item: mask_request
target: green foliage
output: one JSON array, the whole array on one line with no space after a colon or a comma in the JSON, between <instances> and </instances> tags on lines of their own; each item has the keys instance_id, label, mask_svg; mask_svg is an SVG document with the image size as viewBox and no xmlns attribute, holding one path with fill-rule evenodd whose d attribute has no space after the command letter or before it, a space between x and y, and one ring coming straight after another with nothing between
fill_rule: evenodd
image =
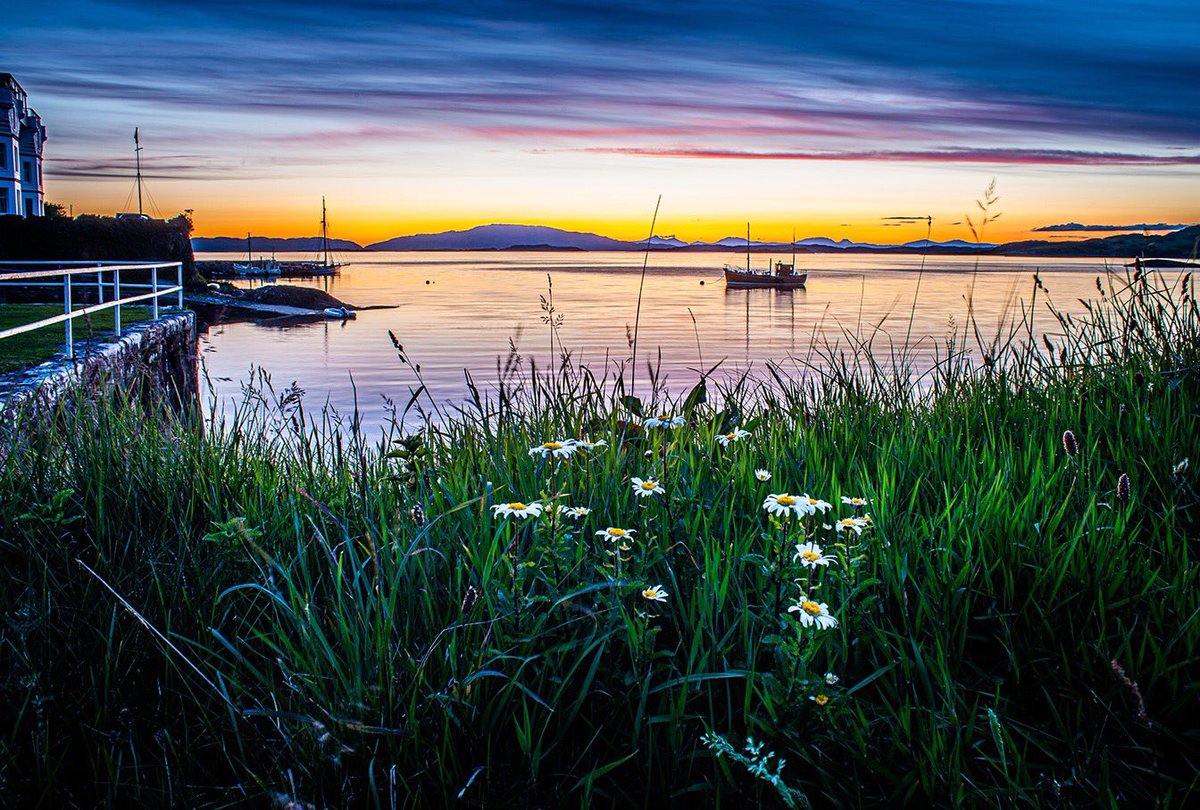
<instances>
[{"instance_id":1,"label":"green foliage","mask_svg":"<svg viewBox=\"0 0 1200 810\"><path fill-rule=\"evenodd\" d=\"M861 340L829 349L810 378L705 384L679 429L645 429L629 417L682 410L646 387L639 402L624 400L626 380L603 380L563 359L552 374L511 381L494 398L418 433L368 439L331 411L309 414L299 391L258 386L239 409L205 425L178 421L132 400L87 398L9 429L0 445L0 659L0 801L6 804L227 805L248 802L324 806L775 804L782 805L1185 805L1194 801L1200 752L1193 717L1200 677L1196 482L1188 463L1200 434L1200 319L1189 282L1152 277L1112 278L1086 320L1055 318L1052 346L1028 339L979 341L969 355L957 334L926 372ZM801 525L767 518L764 497L806 491L838 506L801 524L835 561L815 574L792 556ZM840 624L817 632L787 611L801 591L827 604ZM547 440L588 437L608 444L560 458L529 452ZM548 507L535 519L499 518L490 506L519 501ZM873 519L861 536L823 526L868 511ZM611 526L636 530L627 548L595 534ZM638 498L631 477L658 480L666 493ZM1077 436L1078 454L1068 458L1061 442L1065 429ZM751 434L722 446L716 439L739 425ZM869 498L865 511L840 502L843 495ZM1129 498L1116 498L1120 474L1130 477ZM655 584L669 595L660 603L643 594ZM573 518L552 504L591 509ZM755 739L751 750L716 741Z\"/></svg>"}]
</instances>

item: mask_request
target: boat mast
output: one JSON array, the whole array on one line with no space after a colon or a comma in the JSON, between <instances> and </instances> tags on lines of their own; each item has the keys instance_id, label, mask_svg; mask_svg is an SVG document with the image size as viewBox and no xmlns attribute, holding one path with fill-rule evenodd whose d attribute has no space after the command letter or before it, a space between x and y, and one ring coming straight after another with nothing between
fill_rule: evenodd
<instances>
[{"instance_id":1,"label":"boat mast","mask_svg":"<svg viewBox=\"0 0 1200 810\"><path fill-rule=\"evenodd\" d=\"M139 138L139 128L135 127L134 139L135 143L136 181L138 201L138 211L139 217L143 215L142 176L140 168L140 152L142 149Z\"/></svg>"},{"instance_id":2,"label":"boat mast","mask_svg":"<svg viewBox=\"0 0 1200 810\"><path fill-rule=\"evenodd\" d=\"M253 261L252 257L251 238L251 234L249 230L247 233L247 263L251 265Z\"/></svg>"},{"instance_id":3,"label":"boat mast","mask_svg":"<svg viewBox=\"0 0 1200 810\"><path fill-rule=\"evenodd\" d=\"M748 221L747 226L747 271L750 272L751 268L750 234L750 224Z\"/></svg>"},{"instance_id":4,"label":"boat mast","mask_svg":"<svg viewBox=\"0 0 1200 810\"><path fill-rule=\"evenodd\" d=\"M327 231L327 223L325 198L322 196L322 218L321 222L322 232L322 240L323 262L326 267L330 264Z\"/></svg>"},{"instance_id":5,"label":"boat mast","mask_svg":"<svg viewBox=\"0 0 1200 810\"><path fill-rule=\"evenodd\" d=\"M795 234L795 229L793 229L792 240L792 261L793 273L795 270L796 243Z\"/></svg>"}]
</instances>

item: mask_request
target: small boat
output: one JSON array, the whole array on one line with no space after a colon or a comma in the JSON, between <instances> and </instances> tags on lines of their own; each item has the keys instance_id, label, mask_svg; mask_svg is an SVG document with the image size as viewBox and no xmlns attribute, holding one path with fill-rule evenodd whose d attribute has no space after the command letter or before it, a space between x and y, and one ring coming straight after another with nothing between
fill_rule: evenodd
<instances>
[{"instance_id":1,"label":"small boat","mask_svg":"<svg viewBox=\"0 0 1200 810\"><path fill-rule=\"evenodd\" d=\"M346 320L355 319L356 315L355 311L344 307L328 307L323 310L323 314L330 318Z\"/></svg>"},{"instance_id":2,"label":"small boat","mask_svg":"<svg viewBox=\"0 0 1200 810\"><path fill-rule=\"evenodd\" d=\"M241 277L272 277L281 275L283 268L274 258L255 261L252 255L251 235L248 231L247 238L247 260L246 264L234 263L232 269L234 274Z\"/></svg>"},{"instance_id":3,"label":"small boat","mask_svg":"<svg viewBox=\"0 0 1200 810\"><path fill-rule=\"evenodd\" d=\"M796 271L793 263L786 263L782 261L776 261L773 270L761 271L737 268L727 265L723 267L726 286L730 288L761 288L794 289L805 287L808 273L806 270Z\"/></svg>"},{"instance_id":4,"label":"small boat","mask_svg":"<svg viewBox=\"0 0 1200 810\"><path fill-rule=\"evenodd\" d=\"M289 272L301 273L305 275L320 276L329 276L338 275L341 267L345 266L346 262L337 262L332 258L329 246L328 229L325 201L322 197L321 239L322 243L321 251L316 261L293 262L288 265Z\"/></svg>"},{"instance_id":5,"label":"small boat","mask_svg":"<svg viewBox=\"0 0 1200 810\"><path fill-rule=\"evenodd\" d=\"M1136 269L1145 268L1177 268L1200 269L1200 263L1193 260L1164 258L1139 258L1132 262L1124 264L1124 267Z\"/></svg>"},{"instance_id":6,"label":"small boat","mask_svg":"<svg viewBox=\"0 0 1200 810\"><path fill-rule=\"evenodd\" d=\"M747 224L747 261L745 269L737 268L727 264L722 267L727 288L756 288L797 289L805 287L808 274L807 270L797 271L795 265L795 236L793 232L793 254L791 263L778 260L764 272L751 269L751 251L750 228Z\"/></svg>"}]
</instances>

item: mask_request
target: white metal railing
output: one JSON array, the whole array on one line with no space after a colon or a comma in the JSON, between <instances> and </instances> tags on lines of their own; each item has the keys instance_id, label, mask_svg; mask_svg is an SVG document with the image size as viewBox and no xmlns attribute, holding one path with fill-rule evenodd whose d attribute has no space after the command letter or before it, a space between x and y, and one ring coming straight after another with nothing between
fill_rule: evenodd
<instances>
[{"instance_id":1,"label":"white metal railing","mask_svg":"<svg viewBox=\"0 0 1200 810\"><path fill-rule=\"evenodd\" d=\"M152 301L153 320L160 318L160 297L175 294L177 308L183 309L182 262L151 263L42 261L18 262L0 261L0 286L41 287L62 287L64 313L0 331L0 340L59 323L64 323L66 356L74 358L74 336L73 323L75 319L110 309L114 309L114 329L118 337L122 334L121 307L141 301ZM72 302L72 288L95 288L97 295L97 303L74 309ZM144 284L121 281L121 271L150 273L150 284ZM175 284L160 287L160 271L175 269ZM151 290L145 293L122 296L122 290ZM110 300L105 300L106 288L111 290ZM39 281L61 277L61 281ZM93 276L91 280L80 277Z\"/></svg>"}]
</instances>

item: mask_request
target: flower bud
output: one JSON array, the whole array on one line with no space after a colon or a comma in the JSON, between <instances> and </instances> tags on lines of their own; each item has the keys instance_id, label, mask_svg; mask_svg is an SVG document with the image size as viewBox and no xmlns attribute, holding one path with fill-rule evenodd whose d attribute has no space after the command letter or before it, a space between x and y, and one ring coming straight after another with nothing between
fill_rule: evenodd
<instances>
[{"instance_id":1,"label":"flower bud","mask_svg":"<svg viewBox=\"0 0 1200 810\"><path fill-rule=\"evenodd\" d=\"M1131 497L1131 482L1129 477L1126 473L1122 473L1118 478L1116 496L1118 501L1124 503L1128 502Z\"/></svg>"}]
</instances>

